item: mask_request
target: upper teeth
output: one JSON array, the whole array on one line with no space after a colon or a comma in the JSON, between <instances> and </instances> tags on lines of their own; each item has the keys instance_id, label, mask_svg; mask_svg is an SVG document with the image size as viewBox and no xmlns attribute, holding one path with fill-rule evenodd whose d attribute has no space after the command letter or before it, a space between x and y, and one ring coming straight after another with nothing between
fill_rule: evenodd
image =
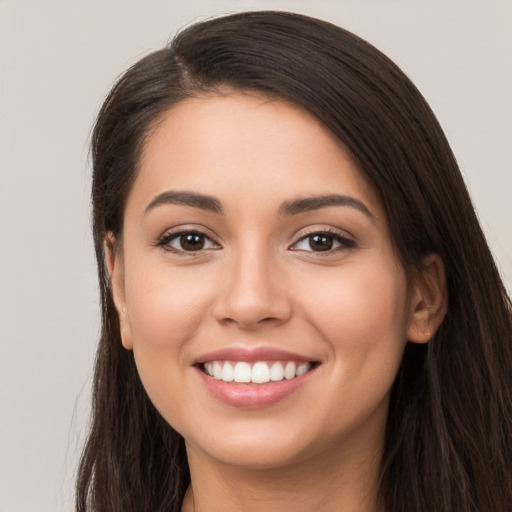
<instances>
[{"instance_id":1,"label":"upper teeth","mask_svg":"<svg viewBox=\"0 0 512 512\"><path fill-rule=\"evenodd\" d=\"M204 369L207 374L217 380L222 380L226 382L251 383L265 383L271 381L281 381L284 379L292 379L302 375L310 370L312 366L310 362L296 363L292 361L286 362L282 362L278 361L269 363L265 362L256 362L252 364L243 361L234 363L226 361L214 361L204 363Z\"/></svg>"}]
</instances>

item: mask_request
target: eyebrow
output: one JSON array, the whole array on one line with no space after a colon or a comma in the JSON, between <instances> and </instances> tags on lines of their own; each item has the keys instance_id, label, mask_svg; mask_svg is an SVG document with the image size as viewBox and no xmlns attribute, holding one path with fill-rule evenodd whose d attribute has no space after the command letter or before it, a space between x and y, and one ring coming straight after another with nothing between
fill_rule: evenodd
<instances>
[{"instance_id":1,"label":"eyebrow","mask_svg":"<svg viewBox=\"0 0 512 512\"><path fill-rule=\"evenodd\" d=\"M375 220L371 213L364 203L350 196L334 194L324 195L302 198L290 201L284 202L279 209L279 215L295 215L300 213L312 211L333 206L344 206L353 208L363 213L371 220Z\"/></svg>"},{"instance_id":2,"label":"eyebrow","mask_svg":"<svg viewBox=\"0 0 512 512\"><path fill-rule=\"evenodd\" d=\"M364 203L350 196L335 194L317 196L302 198L284 202L280 207L278 212L279 216L289 216L333 206L340 206L351 207L361 212L373 221L374 217ZM169 204L178 204L197 208L219 214L223 214L224 210L219 200L211 196L185 191L166 191L156 196L145 209L145 215L150 211L158 206Z\"/></svg>"},{"instance_id":3,"label":"eyebrow","mask_svg":"<svg viewBox=\"0 0 512 512\"><path fill-rule=\"evenodd\" d=\"M149 204L146 208L144 213L145 215L158 206L169 204L176 204L194 207L207 211L219 214L223 214L223 209L220 202L218 200L211 196L184 191L166 191L156 196Z\"/></svg>"}]
</instances>

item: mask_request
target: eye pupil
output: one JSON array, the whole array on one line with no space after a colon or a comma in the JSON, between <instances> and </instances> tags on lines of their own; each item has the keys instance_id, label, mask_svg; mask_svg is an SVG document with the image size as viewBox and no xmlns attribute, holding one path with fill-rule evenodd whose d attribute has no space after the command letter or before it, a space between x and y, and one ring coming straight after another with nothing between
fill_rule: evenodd
<instances>
[{"instance_id":1,"label":"eye pupil","mask_svg":"<svg viewBox=\"0 0 512 512\"><path fill-rule=\"evenodd\" d=\"M315 251L326 251L331 249L333 245L333 237L326 235L318 234L310 237L309 242L311 249Z\"/></svg>"},{"instance_id":2,"label":"eye pupil","mask_svg":"<svg viewBox=\"0 0 512 512\"><path fill-rule=\"evenodd\" d=\"M180 244L183 249L189 251L197 251L203 249L205 244L205 240L204 236L199 234L190 233L186 234L180 236Z\"/></svg>"}]
</instances>

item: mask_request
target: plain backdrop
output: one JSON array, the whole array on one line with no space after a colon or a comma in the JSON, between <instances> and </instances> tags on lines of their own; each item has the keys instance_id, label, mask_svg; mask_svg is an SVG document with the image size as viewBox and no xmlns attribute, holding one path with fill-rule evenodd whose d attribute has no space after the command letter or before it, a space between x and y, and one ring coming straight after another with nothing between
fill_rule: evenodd
<instances>
[{"instance_id":1,"label":"plain backdrop","mask_svg":"<svg viewBox=\"0 0 512 512\"><path fill-rule=\"evenodd\" d=\"M279 9L296 11L329 20L358 34L391 56L415 82L436 112L457 156L486 233L508 286L512 290L512 64L512 2L508 0L368 1L360 0L144 1L125 0L51 1L0 0L0 459L0 512L71 512L74 471L87 424L91 373L98 331L98 299L89 225L89 194L88 139L94 116L113 81L126 67L151 50L161 47L177 29L205 17L247 9Z\"/></svg>"}]
</instances>

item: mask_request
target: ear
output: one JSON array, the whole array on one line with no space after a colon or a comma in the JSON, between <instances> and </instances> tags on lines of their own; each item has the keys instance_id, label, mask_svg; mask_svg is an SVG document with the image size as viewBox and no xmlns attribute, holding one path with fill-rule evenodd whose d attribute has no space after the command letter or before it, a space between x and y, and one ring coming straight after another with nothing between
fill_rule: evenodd
<instances>
[{"instance_id":1,"label":"ear","mask_svg":"<svg viewBox=\"0 0 512 512\"><path fill-rule=\"evenodd\" d=\"M120 325L120 330L122 343L125 349L129 350L133 349L131 328L126 305L124 275L123 259L121 250L116 245L115 238L110 231L105 238L104 245L105 262L109 276L112 297L118 314Z\"/></svg>"},{"instance_id":2,"label":"ear","mask_svg":"<svg viewBox=\"0 0 512 512\"><path fill-rule=\"evenodd\" d=\"M413 287L411 292L410 313L407 334L407 339L412 342L417 343L426 343L432 338L442 322L446 314L448 305L448 300L444 265L438 254L430 254L423 259L421 268L415 277Z\"/></svg>"}]
</instances>

